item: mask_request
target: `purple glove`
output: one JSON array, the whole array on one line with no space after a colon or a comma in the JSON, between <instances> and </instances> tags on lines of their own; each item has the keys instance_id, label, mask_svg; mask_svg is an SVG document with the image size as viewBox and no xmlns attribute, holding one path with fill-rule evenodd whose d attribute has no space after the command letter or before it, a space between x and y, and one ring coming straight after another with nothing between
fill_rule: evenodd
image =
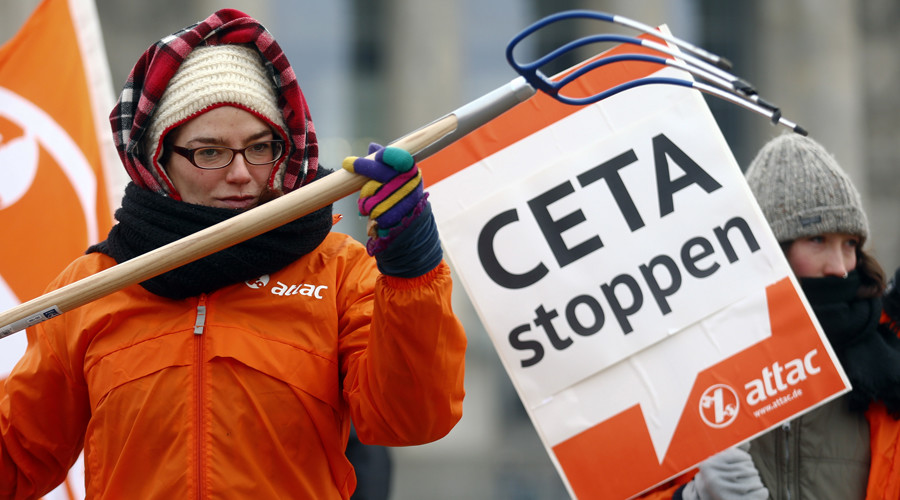
<instances>
[{"instance_id":1,"label":"purple glove","mask_svg":"<svg viewBox=\"0 0 900 500\"><path fill-rule=\"evenodd\" d=\"M422 178L413 158L409 153L402 149L389 146L385 148L373 142L369 147L369 155L375 153L374 160L363 157L347 157L342 164L343 169L372 179L362 187L358 203L359 213L368 217L377 224L377 228L381 237L385 236L390 229L397 225L424 200L424 192Z\"/></svg>"},{"instance_id":2,"label":"purple glove","mask_svg":"<svg viewBox=\"0 0 900 500\"><path fill-rule=\"evenodd\" d=\"M393 147L384 148L374 143L369 146L369 154L375 153L374 159L350 157L344 159L342 167L350 172L370 178L361 189L358 205L360 214L369 217L367 251L375 257L380 271L386 275L407 278L422 276L439 265L442 259L442 252L439 235L423 185L422 177L412 156L405 150Z\"/></svg>"}]
</instances>

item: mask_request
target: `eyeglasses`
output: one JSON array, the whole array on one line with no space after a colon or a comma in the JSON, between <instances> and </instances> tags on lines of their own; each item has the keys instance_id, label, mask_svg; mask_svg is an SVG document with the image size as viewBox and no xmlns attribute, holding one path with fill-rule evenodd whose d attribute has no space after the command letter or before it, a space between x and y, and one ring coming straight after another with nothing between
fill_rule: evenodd
<instances>
[{"instance_id":1,"label":"eyeglasses","mask_svg":"<svg viewBox=\"0 0 900 500\"><path fill-rule=\"evenodd\" d=\"M207 146L191 149L172 145L172 150L190 161L195 167L206 170L222 169L228 166L234 159L236 153L241 154L247 163L254 165L264 165L271 164L279 160L283 156L285 149L283 140L269 140L255 143L241 149L237 149L221 146Z\"/></svg>"}]
</instances>

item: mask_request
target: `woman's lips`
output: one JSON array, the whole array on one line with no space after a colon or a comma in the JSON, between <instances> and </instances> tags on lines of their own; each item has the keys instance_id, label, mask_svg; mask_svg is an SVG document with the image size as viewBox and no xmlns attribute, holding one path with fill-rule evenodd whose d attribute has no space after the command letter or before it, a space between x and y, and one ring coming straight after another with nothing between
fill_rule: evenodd
<instances>
[{"instance_id":1,"label":"woman's lips","mask_svg":"<svg viewBox=\"0 0 900 500\"><path fill-rule=\"evenodd\" d=\"M236 196L232 197L220 198L219 200L225 207L239 209L245 209L253 207L257 203L257 198L253 196Z\"/></svg>"}]
</instances>

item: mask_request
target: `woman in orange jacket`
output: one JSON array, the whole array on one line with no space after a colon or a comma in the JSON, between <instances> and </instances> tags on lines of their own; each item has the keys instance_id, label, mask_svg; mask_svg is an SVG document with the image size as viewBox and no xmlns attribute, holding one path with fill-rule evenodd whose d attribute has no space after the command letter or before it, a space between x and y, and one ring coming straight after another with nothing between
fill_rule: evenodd
<instances>
[{"instance_id":1,"label":"woman in orange jacket","mask_svg":"<svg viewBox=\"0 0 900 500\"><path fill-rule=\"evenodd\" d=\"M895 287L885 296L885 277L879 263L862 248L869 234L868 224L858 192L832 156L817 142L794 133L777 137L763 147L746 172L747 180L795 275L853 387L850 393L820 406L760 436L747 445L723 451L700 464L699 468L643 497L653 499L716 500L744 499L839 500L900 498L900 346L896 319L890 320L887 312L899 313Z\"/></svg>"},{"instance_id":2,"label":"woman in orange jacket","mask_svg":"<svg viewBox=\"0 0 900 500\"><path fill-rule=\"evenodd\" d=\"M88 498L349 498L357 480L344 453L352 420L361 442L391 446L421 444L441 438L456 424L462 412L465 334L450 305L451 279L416 164L405 150L375 147L375 160L348 158L343 167L373 179L361 193L360 212L371 219L368 246L331 231L333 219L330 206L245 242L96 301L27 330L28 349L0 391L0 498L37 498L60 483L83 449ZM59 288L222 221L328 174L320 165L313 123L291 67L272 36L255 20L236 10L224 10L152 45L135 66L111 115L116 146L131 180L108 238L75 261L49 286Z\"/></svg>"}]
</instances>

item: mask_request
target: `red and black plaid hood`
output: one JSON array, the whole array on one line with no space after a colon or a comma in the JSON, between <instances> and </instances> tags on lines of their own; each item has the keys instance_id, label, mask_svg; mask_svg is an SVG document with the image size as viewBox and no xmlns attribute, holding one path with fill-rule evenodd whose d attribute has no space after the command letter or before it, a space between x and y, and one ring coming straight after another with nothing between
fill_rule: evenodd
<instances>
[{"instance_id":1,"label":"red and black plaid hood","mask_svg":"<svg viewBox=\"0 0 900 500\"><path fill-rule=\"evenodd\" d=\"M293 148L284 164L282 190L287 193L314 179L318 165L318 145L308 107L291 66L280 47L271 35L258 21L235 9L222 9L198 24L190 26L155 43L143 54L134 67L110 116L115 146L130 177L140 187L162 193L167 193L167 187L162 185L152 173L146 151L142 151L142 143L154 109L161 98L170 80L189 53L199 45L244 44L257 47L275 84L278 101ZM274 176L268 183L273 186Z\"/></svg>"}]
</instances>

